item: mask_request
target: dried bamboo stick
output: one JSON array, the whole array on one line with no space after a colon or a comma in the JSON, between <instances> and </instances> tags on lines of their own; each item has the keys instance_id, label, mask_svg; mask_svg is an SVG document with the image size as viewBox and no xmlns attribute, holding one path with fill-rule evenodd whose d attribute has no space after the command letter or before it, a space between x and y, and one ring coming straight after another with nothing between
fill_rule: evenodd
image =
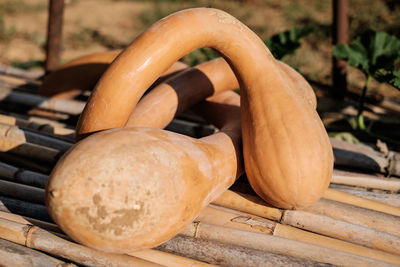
<instances>
[{"instance_id":1,"label":"dried bamboo stick","mask_svg":"<svg viewBox=\"0 0 400 267\"><path fill-rule=\"evenodd\" d=\"M326 216L300 211L294 211L286 210L282 218L282 223L303 229L342 240L391 253L400 255L400 238L397 236L391 235L387 233L381 232L365 227L333 219Z\"/></svg>"},{"instance_id":2,"label":"dried bamboo stick","mask_svg":"<svg viewBox=\"0 0 400 267\"><path fill-rule=\"evenodd\" d=\"M377 172L386 173L386 169L388 168L389 164L389 159L380 156L351 151L337 148L333 148L334 157L335 165L355 168L373 171Z\"/></svg>"},{"instance_id":3,"label":"dried bamboo stick","mask_svg":"<svg viewBox=\"0 0 400 267\"><path fill-rule=\"evenodd\" d=\"M78 263L87 266L163 266L158 264L149 262L132 256L114 254L102 252L67 241L37 227L32 225L19 223L0 218L0 238L2 238L21 245L46 252Z\"/></svg>"},{"instance_id":4,"label":"dried bamboo stick","mask_svg":"<svg viewBox=\"0 0 400 267\"><path fill-rule=\"evenodd\" d=\"M69 263L68 264L60 260L39 252L14 243L0 238L0 260L1 258L0 266L21 266L44 267L72 267L77 265Z\"/></svg>"},{"instance_id":5,"label":"dried bamboo stick","mask_svg":"<svg viewBox=\"0 0 400 267\"><path fill-rule=\"evenodd\" d=\"M352 205L377 211L397 216L400 216L400 208L379 202L360 197L347 193L335 190L328 188L325 192L323 198L349 204Z\"/></svg>"},{"instance_id":6,"label":"dried bamboo stick","mask_svg":"<svg viewBox=\"0 0 400 267\"><path fill-rule=\"evenodd\" d=\"M253 249L260 250L272 253L287 255L308 260L331 264L341 266L393 266L390 264L368 258L363 257L340 251L317 246L301 242L279 237L229 228L197 222L189 225L180 233L184 235L202 239L213 240L229 244L242 246Z\"/></svg>"},{"instance_id":7,"label":"dried bamboo stick","mask_svg":"<svg viewBox=\"0 0 400 267\"><path fill-rule=\"evenodd\" d=\"M29 169L30 170L41 173L48 174L50 173L52 168L49 164L42 162L39 163L32 160L28 158L26 158L16 155L4 152L0 152L0 161L17 166L21 168Z\"/></svg>"},{"instance_id":8,"label":"dried bamboo stick","mask_svg":"<svg viewBox=\"0 0 400 267\"><path fill-rule=\"evenodd\" d=\"M56 224L43 221L32 218L27 217L4 211L0 211L0 218L19 223L24 224L28 224L37 226L47 231L58 234L65 234L60 230Z\"/></svg>"},{"instance_id":9,"label":"dried bamboo stick","mask_svg":"<svg viewBox=\"0 0 400 267\"><path fill-rule=\"evenodd\" d=\"M360 197L374 201L379 202L390 205L395 207L400 208L400 194L393 194L381 192L371 192L363 190L358 190L352 187L351 188L343 186L337 185L331 185L331 188L337 191L340 191Z\"/></svg>"},{"instance_id":10,"label":"dried bamboo stick","mask_svg":"<svg viewBox=\"0 0 400 267\"><path fill-rule=\"evenodd\" d=\"M400 192L400 179L382 178L376 178L372 176L367 176L365 175L356 177L348 175L338 174L334 173L331 180L331 183L355 186L367 188L385 190L393 192Z\"/></svg>"},{"instance_id":11,"label":"dried bamboo stick","mask_svg":"<svg viewBox=\"0 0 400 267\"><path fill-rule=\"evenodd\" d=\"M36 123L42 125L50 125L52 126L64 128L68 125L62 122L61 122L46 118L34 116L30 116L26 114L22 114L14 113L10 112L12 113L8 113L8 115L13 117L16 118L17 126L22 126L18 124L20 119L25 121L29 123Z\"/></svg>"},{"instance_id":12,"label":"dried bamboo stick","mask_svg":"<svg viewBox=\"0 0 400 267\"><path fill-rule=\"evenodd\" d=\"M42 204L44 205L45 201L45 197L44 190L39 188L34 187L2 180L0 180L0 194L18 199L35 203Z\"/></svg>"},{"instance_id":13,"label":"dried bamboo stick","mask_svg":"<svg viewBox=\"0 0 400 267\"><path fill-rule=\"evenodd\" d=\"M139 251L131 253L129 255L145 260L163 265L170 267L179 267L183 266L200 267L215 267L217 266L203 262L182 256L176 255L169 253L153 249L147 249L145 250Z\"/></svg>"},{"instance_id":14,"label":"dried bamboo stick","mask_svg":"<svg viewBox=\"0 0 400 267\"><path fill-rule=\"evenodd\" d=\"M53 222L49 215L45 206L39 204L27 202L7 197L0 195L0 211L9 212L36 219L43 221L49 222Z\"/></svg>"},{"instance_id":15,"label":"dried bamboo stick","mask_svg":"<svg viewBox=\"0 0 400 267\"><path fill-rule=\"evenodd\" d=\"M65 140L72 143L75 139L75 130L67 128L65 128L65 124L59 123L55 121L50 121L53 123L49 124L49 120L47 120L42 118L30 117L28 119L24 119L17 117L13 117L18 115L11 116L0 114L0 123L11 125L15 125L21 128L41 133L42 134L48 134L59 139Z\"/></svg>"},{"instance_id":16,"label":"dried bamboo stick","mask_svg":"<svg viewBox=\"0 0 400 267\"><path fill-rule=\"evenodd\" d=\"M48 178L47 176L39 173L19 168L0 162L0 178L13 182L23 184L40 188L44 188Z\"/></svg>"},{"instance_id":17,"label":"dried bamboo stick","mask_svg":"<svg viewBox=\"0 0 400 267\"><path fill-rule=\"evenodd\" d=\"M306 231L290 226L284 225L259 217L229 209L210 205L202 211L196 220L202 223L210 224L242 230L276 236L298 241L308 243L319 246L342 251L369 258L395 264L400 264L400 256L369 248L333 238L328 237Z\"/></svg>"},{"instance_id":18,"label":"dried bamboo stick","mask_svg":"<svg viewBox=\"0 0 400 267\"><path fill-rule=\"evenodd\" d=\"M356 152L369 155L384 157L383 153L382 153L367 145L363 144L355 144L340 140L331 137L330 140L332 147L335 148L350 151Z\"/></svg>"},{"instance_id":19,"label":"dried bamboo stick","mask_svg":"<svg viewBox=\"0 0 400 267\"><path fill-rule=\"evenodd\" d=\"M276 208L271 207L267 204L261 199L259 197L240 193L229 190L227 190L215 200L212 202L213 204L233 209L245 212L262 217L276 221L280 221L282 215L282 211Z\"/></svg>"},{"instance_id":20,"label":"dried bamboo stick","mask_svg":"<svg viewBox=\"0 0 400 267\"><path fill-rule=\"evenodd\" d=\"M199 260L205 261L222 266L237 267L284 267L289 266L294 267L311 266L309 267L320 266L327 266L325 264L284 255L275 254L263 251L251 249L234 245L221 243L221 242L195 238L181 235L177 235L169 241L162 244L156 249L172 253L176 253Z\"/></svg>"},{"instance_id":21,"label":"dried bamboo stick","mask_svg":"<svg viewBox=\"0 0 400 267\"><path fill-rule=\"evenodd\" d=\"M73 115L79 115L82 111L85 105L85 102L81 101L61 99L52 98L48 98L40 96L33 94L19 92L8 89L0 89L0 100L11 103L16 104L48 110Z\"/></svg>"},{"instance_id":22,"label":"dried bamboo stick","mask_svg":"<svg viewBox=\"0 0 400 267\"><path fill-rule=\"evenodd\" d=\"M37 79L44 74L43 72L35 71L28 71L21 69L13 67L2 65L0 65L0 73L4 74L29 80L35 80Z\"/></svg>"},{"instance_id":23,"label":"dried bamboo stick","mask_svg":"<svg viewBox=\"0 0 400 267\"><path fill-rule=\"evenodd\" d=\"M20 129L18 126L5 124L0 123L0 135L5 137L14 139L26 143L31 143L62 151L68 150L72 145L72 143L64 141L51 137L45 135L41 135L36 133L25 130Z\"/></svg>"},{"instance_id":24,"label":"dried bamboo stick","mask_svg":"<svg viewBox=\"0 0 400 267\"><path fill-rule=\"evenodd\" d=\"M25 142L17 139L7 137L0 135L0 151L33 159L50 163L55 163L58 159L61 154L61 151L51 148L44 146L34 144Z\"/></svg>"},{"instance_id":25,"label":"dried bamboo stick","mask_svg":"<svg viewBox=\"0 0 400 267\"><path fill-rule=\"evenodd\" d=\"M188 266L213 266L208 264L180 256L175 255L151 249L146 249L138 252L130 253L129 255L152 262L164 265L169 267ZM18 215L6 212L0 211L0 218L22 224L32 225L37 226L45 230L53 233L65 235L58 227L56 224L46 222L38 220L32 218L28 218Z\"/></svg>"},{"instance_id":26,"label":"dried bamboo stick","mask_svg":"<svg viewBox=\"0 0 400 267\"><path fill-rule=\"evenodd\" d=\"M310 207L303 209L305 211L322 215L327 216L334 219L343 221L359 225L373 229L377 231L385 232L390 234L395 235L400 237L400 217L363 208L362 208L347 204L325 199L322 199Z\"/></svg>"}]
</instances>

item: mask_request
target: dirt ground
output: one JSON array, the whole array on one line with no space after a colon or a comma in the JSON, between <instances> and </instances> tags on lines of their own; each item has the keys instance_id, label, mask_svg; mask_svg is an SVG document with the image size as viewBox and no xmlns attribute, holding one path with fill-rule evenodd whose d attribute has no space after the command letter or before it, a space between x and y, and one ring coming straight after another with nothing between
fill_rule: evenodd
<instances>
[{"instance_id":1,"label":"dirt ground","mask_svg":"<svg viewBox=\"0 0 400 267\"><path fill-rule=\"evenodd\" d=\"M230 13L245 23L263 39L281 31L297 26L312 25L317 26L317 30L304 41L302 47L293 55L286 57L285 61L299 70L310 79L326 84L331 84L331 1L307 0L293 0L289 1L269 0L243 0L229 1L193 0L189 1L177 0L163 0L143 1L135 0L65 0L66 4L64 18L62 62L90 53L125 47L141 32L157 20L173 12L184 8L205 6L219 8ZM27 68L40 66L45 57L44 48L46 37L48 0L0 0L0 64L4 64ZM350 38L367 29L382 30L399 35L400 29L400 9L396 1L370 0L350 0ZM364 76L358 71L351 69L349 73L350 86L361 87ZM397 91L387 86L374 83L370 94L377 90L387 95L398 95Z\"/></svg>"}]
</instances>

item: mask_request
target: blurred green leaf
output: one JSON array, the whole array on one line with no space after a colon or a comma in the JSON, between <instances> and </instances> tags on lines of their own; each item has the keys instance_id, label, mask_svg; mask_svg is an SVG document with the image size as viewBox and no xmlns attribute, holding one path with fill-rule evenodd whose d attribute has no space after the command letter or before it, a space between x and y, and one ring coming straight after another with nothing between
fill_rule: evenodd
<instances>
[{"instance_id":1,"label":"blurred green leaf","mask_svg":"<svg viewBox=\"0 0 400 267\"><path fill-rule=\"evenodd\" d=\"M270 50L273 55L276 59L281 59L285 56L293 53L301 45L300 40L308 35L314 31L314 27L307 26L305 27L297 28L293 28L287 31L284 31L272 36L264 41L267 46Z\"/></svg>"},{"instance_id":2,"label":"blurred green leaf","mask_svg":"<svg viewBox=\"0 0 400 267\"><path fill-rule=\"evenodd\" d=\"M395 64L400 56L400 39L384 32L376 32L369 30L357 37L347 45L337 45L333 47L333 53L336 58L346 60L349 65L359 69L367 76L371 76L380 82L386 82L400 90L400 72L395 69Z\"/></svg>"}]
</instances>

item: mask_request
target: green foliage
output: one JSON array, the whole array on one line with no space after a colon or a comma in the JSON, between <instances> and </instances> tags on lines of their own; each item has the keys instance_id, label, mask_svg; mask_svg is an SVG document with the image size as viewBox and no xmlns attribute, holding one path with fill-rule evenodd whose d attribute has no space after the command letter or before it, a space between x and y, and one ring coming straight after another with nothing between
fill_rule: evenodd
<instances>
[{"instance_id":1,"label":"green foliage","mask_svg":"<svg viewBox=\"0 0 400 267\"><path fill-rule=\"evenodd\" d=\"M276 59L281 59L285 56L293 53L301 45L300 40L308 35L314 31L314 27L307 26L305 27L297 28L293 28L287 31L284 31L274 35L269 38L265 40L265 43L270 50L273 55Z\"/></svg>"},{"instance_id":2,"label":"green foliage","mask_svg":"<svg viewBox=\"0 0 400 267\"><path fill-rule=\"evenodd\" d=\"M331 137L335 139L348 142L353 144L357 144L361 143L352 133L348 132L331 132L327 134Z\"/></svg>"},{"instance_id":3,"label":"green foliage","mask_svg":"<svg viewBox=\"0 0 400 267\"><path fill-rule=\"evenodd\" d=\"M43 68L44 66L44 61L38 60L29 60L27 61L13 61L11 62L11 66L22 69L29 70L35 68Z\"/></svg>"},{"instance_id":4,"label":"green foliage","mask_svg":"<svg viewBox=\"0 0 400 267\"><path fill-rule=\"evenodd\" d=\"M350 66L360 69L367 77L370 76L381 82L386 82L398 89L400 89L400 75L399 71L395 69L395 63L400 57L400 39L384 32L375 32L370 30L355 38L349 45L337 45L333 47L333 55L337 58L346 60Z\"/></svg>"}]
</instances>

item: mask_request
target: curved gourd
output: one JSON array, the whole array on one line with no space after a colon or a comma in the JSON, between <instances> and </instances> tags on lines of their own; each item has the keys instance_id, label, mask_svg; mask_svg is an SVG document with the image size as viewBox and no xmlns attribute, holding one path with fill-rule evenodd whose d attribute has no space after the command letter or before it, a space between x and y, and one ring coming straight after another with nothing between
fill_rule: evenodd
<instances>
[{"instance_id":1,"label":"curved gourd","mask_svg":"<svg viewBox=\"0 0 400 267\"><path fill-rule=\"evenodd\" d=\"M159 21L136 39L113 63L99 81L78 123L77 129L78 135L83 136L97 131L124 126L132 110L146 89L163 72L174 62L182 56L199 47L211 47L220 52L231 66L238 78L241 86L241 92L243 148L246 172L253 189L267 202L278 207L292 209L310 205L318 200L329 184L333 166L333 155L329 140L323 125L316 111L307 104L305 99L299 96L293 83L288 80L277 65L276 61L261 40L243 24L225 12L216 9L200 8L178 12ZM134 81L135 87L129 86Z\"/></svg>"},{"instance_id":2,"label":"curved gourd","mask_svg":"<svg viewBox=\"0 0 400 267\"><path fill-rule=\"evenodd\" d=\"M324 128L315 111L298 92L294 80L287 77L259 38L242 24L226 13L213 9L193 9L174 14L157 23L139 37L113 63L98 83L81 117L77 130L81 136L102 130L125 125L133 108L149 85L178 58L198 47L211 46L222 53L234 70L241 84L242 125L243 143L246 170L250 183L258 194L269 202L279 207L294 208L308 205L318 200L329 183L333 162L331 147ZM74 239L94 247L112 251L122 252L155 245L174 235L186 223L192 219L196 212L231 183L238 172L237 134L233 134L231 125L227 132L222 132L199 141L164 131L146 128L128 128L97 133L77 144L56 166L49 181L47 203L53 218ZM134 79L135 88L130 87Z\"/></svg>"}]
</instances>

